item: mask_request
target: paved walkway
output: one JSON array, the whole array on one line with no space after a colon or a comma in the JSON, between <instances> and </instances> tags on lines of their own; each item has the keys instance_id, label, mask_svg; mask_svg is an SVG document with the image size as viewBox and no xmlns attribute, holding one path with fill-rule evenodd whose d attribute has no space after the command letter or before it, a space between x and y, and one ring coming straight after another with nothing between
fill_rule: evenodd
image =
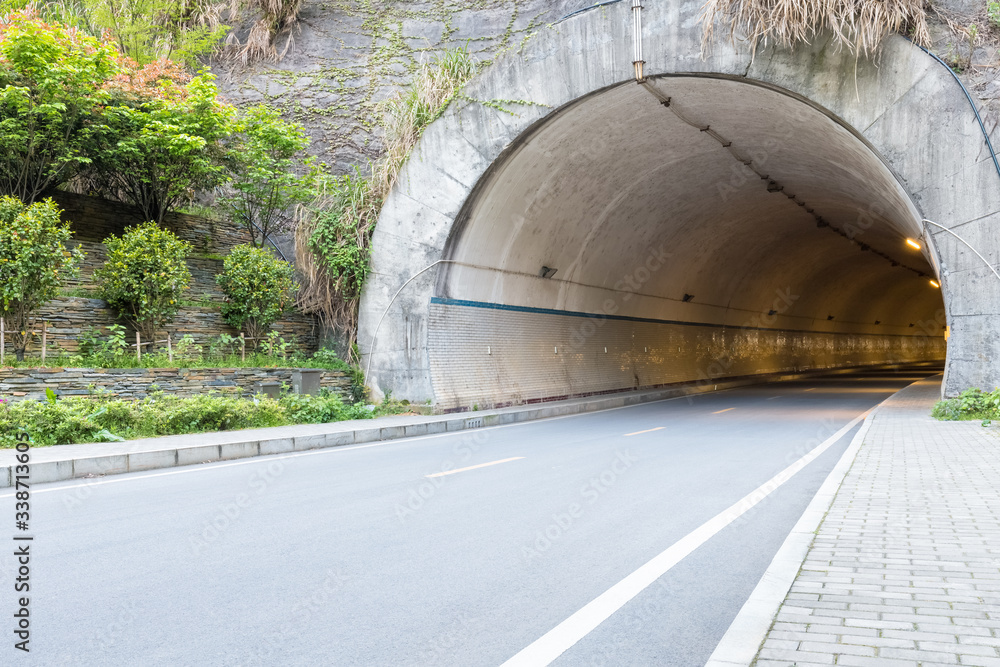
<instances>
[{"instance_id":1,"label":"paved walkway","mask_svg":"<svg viewBox=\"0 0 1000 667\"><path fill-rule=\"evenodd\" d=\"M816 535L808 555L774 621L755 663L757 667L836 665L863 667L911 667L935 665L1000 666L1000 439L996 428L983 428L979 422L940 423L927 416L939 395L939 381L929 380L913 385L890 399L875 416L857 456Z\"/></svg>"}]
</instances>

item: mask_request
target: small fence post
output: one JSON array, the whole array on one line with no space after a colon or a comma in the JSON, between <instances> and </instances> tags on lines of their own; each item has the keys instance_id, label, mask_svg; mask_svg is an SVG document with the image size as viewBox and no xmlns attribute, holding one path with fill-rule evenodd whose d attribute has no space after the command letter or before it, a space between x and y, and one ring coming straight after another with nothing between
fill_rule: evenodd
<instances>
[{"instance_id":1,"label":"small fence post","mask_svg":"<svg viewBox=\"0 0 1000 667\"><path fill-rule=\"evenodd\" d=\"M269 357L273 357L273 339L269 338L268 341L268 355Z\"/></svg>"},{"instance_id":2,"label":"small fence post","mask_svg":"<svg viewBox=\"0 0 1000 667\"><path fill-rule=\"evenodd\" d=\"M172 347L171 336L168 332L166 342L167 344L168 358L171 363L173 362L173 356Z\"/></svg>"},{"instance_id":3,"label":"small fence post","mask_svg":"<svg viewBox=\"0 0 1000 667\"><path fill-rule=\"evenodd\" d=\"M137 329L135 338L136 338L137 357L137 361L141 362L141 339L139 331Z\"/></svg>"},{"instance_id":4,"label":"small fence post","mask_svg":"<svg viewBox=\"0 0 1000 667\"><path fill-rule=\"evenodd\" d=\"M241 360L245 362L246 342L245 336L243 332L240 332L241 348Z\"/></svg>"},{"instance_id":5,"label":"small fence post","mask_svg":"<svg viewBox=\"0 0 1000 667\"><path fill-rule=\"evenodd\" d=\"M45 365L47 352L47 321L43 321L42 330L42 336L41 341L42 345L41 350L41 361L43 366Z\"/></svg>"},{"instance_id":6,"label":"small fence post","mask_svg":"<svg viewBox=\"0 0 1000 667\"><path fill-rule=\"evenodd\" d=\"M4 364L5 350L5 335L4 318L0 316L0 365Z\"/></svg>"}]
</instances>

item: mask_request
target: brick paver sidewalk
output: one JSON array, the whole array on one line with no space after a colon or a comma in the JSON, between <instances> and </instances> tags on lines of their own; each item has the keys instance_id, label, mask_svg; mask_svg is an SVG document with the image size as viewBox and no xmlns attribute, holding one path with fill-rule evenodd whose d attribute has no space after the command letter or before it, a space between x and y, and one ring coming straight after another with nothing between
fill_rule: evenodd
<instances>
[{"instance_id":1,"label":"brick paver sidewalk","mask_svg":"<svg viewBox=\"0 0 1000 667\"><path fill-rule=\"evenodd\" d=\"M807 557L754 663L759 667L826 665L905 667L936 665L1000 666L1000 438L994 428L983 428L979 422L940 423L927 416L939 395L938 381L922 381L897 394L876 414L863 444L811 546Z\"/></svg>"}]
</instances>

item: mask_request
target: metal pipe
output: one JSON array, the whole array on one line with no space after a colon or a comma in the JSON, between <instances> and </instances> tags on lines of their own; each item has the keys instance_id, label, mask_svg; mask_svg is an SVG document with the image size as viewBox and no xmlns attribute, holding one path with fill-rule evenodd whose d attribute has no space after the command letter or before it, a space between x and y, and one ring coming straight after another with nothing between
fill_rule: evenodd
<instances>
[{"instance_id":1,"label":"metal pipe","mask_svg":"<svg viewBox=\"0 0 1000 667\"><path fill-rule=\"evenodd\" d=\"M981 254L970 244L960 236L944 225L935 222L925 218L922 222L935 226L952 235L971 250L994 274L1000 281L1000 274L994 266L987 261L985 257Z\"/></svg>"},{"instance_id":2,"label":"metal pipe","mask_svg":"<svg viewBox=\"0 0 1000 667\"><path fill-rule=\"evenodd\" d=\"M642 36L642 7L641 0L633 0L632 4L633 20L634 46L634 58L633 62L636 81L640 83L645 81Z\"/></svg>"}]
</instances>

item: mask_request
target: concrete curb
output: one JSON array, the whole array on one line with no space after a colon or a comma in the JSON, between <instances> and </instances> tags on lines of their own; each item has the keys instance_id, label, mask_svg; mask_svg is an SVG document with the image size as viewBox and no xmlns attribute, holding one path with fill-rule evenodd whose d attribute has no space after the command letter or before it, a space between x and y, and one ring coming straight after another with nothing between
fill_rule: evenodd
<instances>
[{"instance_id":1,"label":"concrete curb","mask_svg":"<svg viewBox=\"0 0 1000 667\"><path fill-rule=\"evenodd\" d=\"M681 386L647 391L606 395L589 398L466 413L459 415L441 415L436 418L414 417L412 423L400 423L396 417L391 424L379 425L380 419L329 424L329 432L316 433L314 424L305 434L273 438L266 437L266 429L229 432L233 441L214 444L198 443L199 436L212 434L193 434L193 444L132 451L140 441L107 444L107 455L75 456L70 449L82 445L66 445L33 449L49 453L65 446L65 457L57 455L55 460L37 461L32 457L30 483L37 484L100 476L139 472L190 465L382 441L511 424L623 407L781 380L792 380L815 376L819 372L814 372ZM15 463L0 465L0 488L10 487L15 476Z\"/></svg>"},{"instance_id":2,"label":"concrete curb","mask_svg":"<svg viewBox=\"0 0 1000 667\"><path fill-rule=\"evenodd\" d=\"M747 667L752 664L771 627L774 618L785 599L808 553L820 525L854 462L875 417L884 405L884 401L871 410L855 436L779 549L759 582L706 663L705 667Z\"/></svg>"}]
</instances>

